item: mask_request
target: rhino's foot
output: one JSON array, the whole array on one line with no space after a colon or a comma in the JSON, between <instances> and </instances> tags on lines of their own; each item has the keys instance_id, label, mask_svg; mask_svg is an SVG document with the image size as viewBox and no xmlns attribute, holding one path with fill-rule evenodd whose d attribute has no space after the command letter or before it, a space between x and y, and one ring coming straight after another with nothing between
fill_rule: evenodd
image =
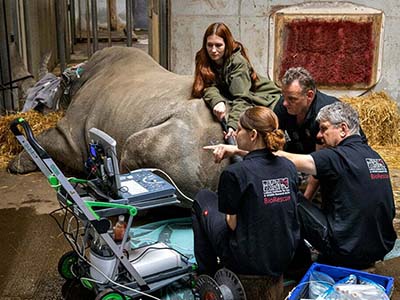
<instances>
[{"instance_id":1,"label":"rhino's foot","mask_svg":"<svg viewBox=\"0 0 400 300\"><path fill-rule=\"evenodd\" d=\"M19 154L12 160L9 162L8 166L8 170L12 173L24 174L27 173L35 171L39 168L37 166L35 163L32 159L27 152L24 151Z\"/></svg>"}]
</instances>

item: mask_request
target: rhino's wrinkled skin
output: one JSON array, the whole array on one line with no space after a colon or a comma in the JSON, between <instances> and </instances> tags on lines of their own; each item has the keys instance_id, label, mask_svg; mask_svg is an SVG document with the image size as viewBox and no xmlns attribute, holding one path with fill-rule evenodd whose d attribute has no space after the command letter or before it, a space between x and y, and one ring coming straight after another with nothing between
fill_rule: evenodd
<instances>
[{"instance_id":1,"label":"rhino's wrinkled skin","mask_svg":"<svg viewBox=\"0 0 400 300\"><path fill-rule=\"evenodd\" d=\"M210 111L201 99L189 99L193 77L174 74L160 67L152 58L142 51L134 48L112 47L96 52L84 67L84 74L72 87L74 96L64 118L60 120L55 128L43 133L37 137L39 142L56 162L73 170L82 171L87 157L88 129L95 127L107 133L117 141L118 157L120 158L121 172L144 167L152 167L162 169L170 175L182 191L191 197L201 188L216 188L219 175L224 165L215 165L211 152L202 150L202 146L210 144L221 143L223 138L220 126L212 117ZM8 165L11 171L21 173L33 171L36 167L24 151Z\"/></svg>"}]
</instances>

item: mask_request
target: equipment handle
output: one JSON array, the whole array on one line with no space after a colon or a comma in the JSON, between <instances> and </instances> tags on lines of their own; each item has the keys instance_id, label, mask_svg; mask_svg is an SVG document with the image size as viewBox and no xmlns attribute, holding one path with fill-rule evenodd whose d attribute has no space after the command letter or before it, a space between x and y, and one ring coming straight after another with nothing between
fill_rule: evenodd
<instances>
[{"instance_id":1,"label":"equipment handle","mask_svg":"<svg viewBox=\"0 0 400 300\"><path fill-rule=\"evenodd\" d=\"M50 185L53 188L57 191L59 191L59 187L61 187L61 185L58 179L55 175L52 174L47 177L47 178ZM79 179L74 177L67 178L67 179L70 183L81 184L85 184L89 181L85 179Z\"/></svg>"},{"instance_id":2,"label":"equipment handle","mask_svg":"<svg viewBox=\"0 0 400 300\"><path fill-rule=\"evenodd\" d=\"M86 206L93 214L96 218L98 220L100 219L99 215L94 211L93 207L111 208L115 208L126 209L129 213L129 215L133 217L136 216L137 212L137 208L133 206L129 205L122 204L116 203L103 202L93 201L86 201L84 202Z\"/></svg>"},{"instance_id":3,"label":"equipment handle","mask_svg":"<svg viewBox=\"0 0 400 300\"><path fill-rule=\"evenodd\" d=\"M19 130L18 125L21 125L25 132L26 136L27 139L29 143L39 156L40 158L45 159L50 157L47 153L37 141L33 133L29 124L25 119L21 118L15 118L10 124L10 128L14 135L18 136L22 135L21 131Z\"/></svg>"},{"instance_id":4,"label":"equipment handle","mask_svg":"<svg viewBox=\"0 0 400 300\"><path fill-rule=\"evenodd\" d=\"M227 133L229 130L228 125L227 127L227 122L225 118L221 118L223 119L220 121L222 129ZM224 137L224 139L226 144L232 145L236 145L234 138L231 136L225 139Z\"/></svg>"},{"instance_id":5,"label":"equipment handle","mask_svg":"<svg viewBox=\"0 0 400 300\"><path fill-rule=\"evenodd\" d=\"M221 126L223 130L223 131L228 132L229 130L227 123L225 118L222 118L220 122ZM225 143L229 145L236 145L235 139L231 136L227 138L224 138ZM233 163L242 161L243 159L239 155L235 155L231 157L231 159Z\"/></svg>"},{"instance_id":6,"label":"equipment handle","mask_svg":"<svg viewBox=\"0 0 400 300\"><path fill-rule=\"evenodd\" d=\"M226 119L224 118L222 118L220 122L223 130L226 132L228 132L228 128Z\"/></svg>"}]
</instances>

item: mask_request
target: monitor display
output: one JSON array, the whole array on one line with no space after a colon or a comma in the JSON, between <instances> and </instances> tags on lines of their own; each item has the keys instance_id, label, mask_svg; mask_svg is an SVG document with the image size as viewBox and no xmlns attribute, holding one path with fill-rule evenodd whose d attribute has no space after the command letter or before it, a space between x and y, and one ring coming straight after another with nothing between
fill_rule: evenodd
<instances>
[{"instance_id":1,"label":"monitor display","mask_svg":"<svg viewBox=\"0 0 400 300\"><path fill-rule=\"evenodd\" d=\"M89 129L89 164L91 169L90 173L95 176L94 183L105 194L114 199L124 199L131 203L137 204L140 202L157 200L161 203L176 203L175 187L161 177L146 169L137 169L125 174L120 174L119 167L119 162L116 150L116 141L106 133L96 128Z\"/></svg>"},{"instance_id":2,"label":"monitor display","mask_svg":"<svg viewBox=\"0 0 400 300\"><path fill-rule=\"evenodd\" d=\"M106 133L96 128L91 128L89 131L89 153L93 160L99 162L98 168L100 168L97 173L99 178L103 185L107 185L111 190L112 194L118 194L121 187L120 179L119 162L117 157L116 146L116 141Z\"/></svg>"}]
</instances>

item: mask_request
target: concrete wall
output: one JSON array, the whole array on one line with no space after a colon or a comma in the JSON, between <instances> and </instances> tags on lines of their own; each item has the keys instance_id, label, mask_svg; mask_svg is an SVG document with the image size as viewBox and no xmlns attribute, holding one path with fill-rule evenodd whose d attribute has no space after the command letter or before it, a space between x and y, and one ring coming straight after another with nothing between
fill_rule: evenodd
<instances>
[{"instance_id":1,"label":"concrete wall","mask_svg":"<svg viewBox=\"0 0 400 300\"><path fill-rule=\"evenodd\" d=\"M40 0L32 0L30 1L26 1L24 8L26 16L25 18L26 38L27 58L28 70L37 78L42 58L46 53L51 52L52 54L49 64L50 69L55 66L57 58L56 24L54 0L38 1Z\"/></svg>"},{"instance_id":2,"label":"concrete wall","mask_svg":"<svg viewBox=\"0 0 400 300\"><path fill-rule=\"evenodd\" d=\"M284 6L303 3L306 1L284 0L170 0L170 46L170 70L180 74L194 74L194 57L197 50L201 48L202 38L205 30L210 23L218 21L226 23L230 28L235 38L243 43L249 51L252 62L259 74L268 75L268 52L269 16L272 12ZM384 90L400 103L400 74L398 70L400 65L400 1L396 0L375 1L361 0L353 0L352 3L366 6L384 11L385 17L384 39L383 52L382 77L378 84L373 88L377 91ZM346 2L344 1L329 1L333 2ZM311 2L321 2L319 1L307 1Z\"/></svg>"}]
</instances>

